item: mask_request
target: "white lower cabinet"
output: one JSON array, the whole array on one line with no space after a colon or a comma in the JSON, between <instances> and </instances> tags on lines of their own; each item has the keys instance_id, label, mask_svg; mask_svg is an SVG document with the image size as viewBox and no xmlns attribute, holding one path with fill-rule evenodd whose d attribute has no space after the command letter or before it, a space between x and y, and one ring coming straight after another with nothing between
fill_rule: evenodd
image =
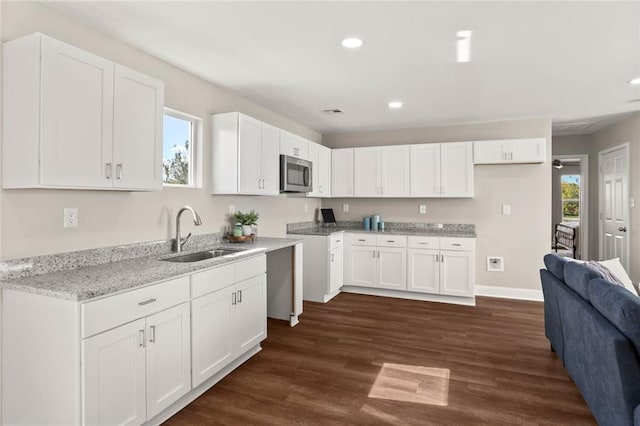
<instances>
[{"instance_id":1,"label":"white lower cabinet","mask_svg":"<svg viewBox=\"0 0 640 426\"><path fill-rule=\"evenodd\" d=\"M347 249L345 285L368 287L396 290L406 290L406 237L397 235L391 236L379 235L349 234L349 245Z\"/></svg>"},{"instance_id":2,"label":"white lower cabinet","mask_svg":"<svg viewBox=\"0 0 640 426\"><path fill-rule=\"evenodd\" d=\"M257 345L266 338L266 275L263 270L256 276L197 298L192 301L192 356L193 370L192 375L193 387L198 386L228 365L238 357ZM212 275L211 279L218 278Z\"/></svg>"},{"instance_id":3,"label":"white lower cabinet","mask_svg":"<svg viewBox=\"0 0 640 426\"><path fill-rule=\"evenodd\" d=\"M335 293L339 291L343 284L343 279L344 275L343 271L344 247L340 246L332 249L329 252L329 290L330 294Z\"/></svg>"},{"instance_id":4,"label":"white lower cabinet","mask_svg":"<svg viewBox=\"0 0 640 426\"><path fill-rule=\"evenodd\" d=\"M83 413L83 423L88 424L110 425L115 424L139 424L151 418L176 401L191 389L190 370L190 314L188 302L127 324L86 339L82 341Z\"/></svg>"},{"instance_id":5,"label":"white lower cabinet","mask_svg":"<svg viewBox=\"0 0 640 426\"><path fill-rule=\"evenodd\" d=\"M408 275L407 290L414 292L452 296L470 297L474 295L473 277L474 273L474 252L472 239L463 239L428 237L409 237L408 244Z\"/></svg>"}]
</instances>

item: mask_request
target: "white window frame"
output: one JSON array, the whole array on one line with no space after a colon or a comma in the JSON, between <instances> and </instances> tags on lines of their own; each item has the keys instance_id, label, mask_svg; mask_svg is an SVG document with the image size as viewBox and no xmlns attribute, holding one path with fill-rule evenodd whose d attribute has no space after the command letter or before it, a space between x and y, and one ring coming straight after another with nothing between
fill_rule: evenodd
<instances>
[{"instance_id":1,"label":"white window frame","mask_svg":"<svg viewBox=\"0 0 640 426\"><path fill-rule=\"evenodd\" d=\"M565 199L561 197L561 201L562 213L561 218L564 223L564 206L565 202L577 202L578 204L579 215L579 219L581 219L582 209L582 202L580 198L576 199ZM561 174L560 180L562 184L562 176L578 176L580 181L579 188L579 196L582 192L582 177L580 173L576 174L572 173ZM562 190L561 193L562 196Z\"/></svg>"},{"instance_id":2,"label":"white window frame","mask_svg":"<svg viewBox=\"0 0 640 426\"><path fill-rule=\"evenodd\" d=\"M163 178L163 187L172 188L202 188L202 138L202 118L197 116L182 112L168 107L164 107L163 116L166 115L179 119L191 122L191 143L189 149L189 184L174 184L164 183L164 175ZM164 137L163 139L163 150L164 148Z\"/></svg>"}]
</instances>

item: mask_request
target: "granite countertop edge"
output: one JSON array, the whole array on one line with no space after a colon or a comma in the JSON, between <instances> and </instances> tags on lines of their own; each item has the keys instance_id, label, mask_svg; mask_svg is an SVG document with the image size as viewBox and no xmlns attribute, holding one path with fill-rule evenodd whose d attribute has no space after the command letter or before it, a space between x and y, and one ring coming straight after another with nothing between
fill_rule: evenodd
<instances>
[{"instance_id":1,"label":"granite countertop edge","mask_svg":"<svg viewBox=\"0 0 640 426\"><path fill-rule=\"evenodd\" d=\"M307 235L328 236L335 233L343 232L358 233L374 235L396 235L419 236L447 237L476 238L476 232L460 231L434 230L422 230L392 229L381 231L368 231L361 228L344 228L340 227L336 228L327 228L309 227L311 228L306 228L289 231L287 235Z\"/></svg>"},{"instance_id":2,"label":"granite countertop edge","mask_svg":"<svg viewBox=\"0 0 640 426\"><path fill-rule=\"evenodd\" d=\"M294 246L303 240L292 238L259 237L256 242L243 245L235 243L222 242L206 249L201 248L185 251L180 254L186 254L219 248L246 248L248 252L230 256L225 256L189 263L166 262L161 260L178 255L173 253L143 257L69 270L49 273L4 281L0 281L0 288L14 290L73 301L81 302L143 287L171 279L178 278L203 270L239 260L246 259L272 251Z\"/></svg>"}]
</instances>

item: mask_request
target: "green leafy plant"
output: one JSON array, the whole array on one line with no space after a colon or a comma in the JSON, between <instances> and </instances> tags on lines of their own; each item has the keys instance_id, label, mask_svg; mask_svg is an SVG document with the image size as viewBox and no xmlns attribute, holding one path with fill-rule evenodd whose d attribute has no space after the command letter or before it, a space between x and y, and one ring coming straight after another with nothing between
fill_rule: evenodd
<instances>
[{"instance_id":1,"label":"green leafy plant","mask_svg":"<svg viewBox=\"0 0 640 426\"><path fill-rule=\"evenodd\" d=\"M259 218L259 214L252 209L249 213L243 213L240 211L236 212L234 216L236 222L238 222L242 225L256 225Z\"/></svg>"}]
</instances>

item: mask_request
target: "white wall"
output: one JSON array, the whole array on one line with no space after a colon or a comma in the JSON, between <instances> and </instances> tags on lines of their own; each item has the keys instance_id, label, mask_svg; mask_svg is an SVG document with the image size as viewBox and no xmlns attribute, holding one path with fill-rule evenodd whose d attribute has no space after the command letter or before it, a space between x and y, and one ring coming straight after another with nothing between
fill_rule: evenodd
<instances>
[{"instance_id":1,"label":"white wall","mask_svg":"<svg viewBox=\"0 0 640 426\"><path fill-rule=\"evenodd\" d=\"M337 199L323 200L323 207L333 207L338 220L359 220L364 216L379 212L385 221L400 221L466 223L475 224L477 234L476 285L531 289L540 289L539 269L543 266L542 257L550 251L549 237L551 202L551 121L547 119L530 119L478 124L349 133L325 135L322 140L331 148L418 143L429 143L507 138L542 137L547 139L547 161L543 164L511 165L475 165L475 199L386 199L382 202L374 199ZM505 272L486 272L486 259L488 255L505 257ZM505 217L501 214L502 203L511 205L511 215ZM421 216L418 212L420 204L427 204L427 214ZM350 213L342 213L342 203L350 203Z\"/></svg>"},{"instance_id":2,"label":"white wall","mask_svg":"<svg viewBox=\"0 0 640 426\"><path fill-rule=\"evenodd\" d=\"M286 223L313 219L313 211L321 204L318 200L280 197L208 196L206 189L188 189L168 188L159 193L141 193L65 190L3 190L0 194L1 248L3 257L8 258L171 238L174 233L174 218L178 209L185 204L193 206L203 218L203 226L196 228L186 220L183 227L186 232L192 231L196 234L217 232L225 225L229 204L235 204L239 210L256 209L260 214L259 235L284 236ZM165 106L204 118L204 181L206 186L210 178L210 114L237 110L315 141L320 141L320 134L220 87L216 86L115 39L38 2L2 2L2 40L6 41L35 32L41 32L165 81ZM63 229L62 224L63 207L79 207L79 225L78 229Z\"/></svg>"}]
</instances>

